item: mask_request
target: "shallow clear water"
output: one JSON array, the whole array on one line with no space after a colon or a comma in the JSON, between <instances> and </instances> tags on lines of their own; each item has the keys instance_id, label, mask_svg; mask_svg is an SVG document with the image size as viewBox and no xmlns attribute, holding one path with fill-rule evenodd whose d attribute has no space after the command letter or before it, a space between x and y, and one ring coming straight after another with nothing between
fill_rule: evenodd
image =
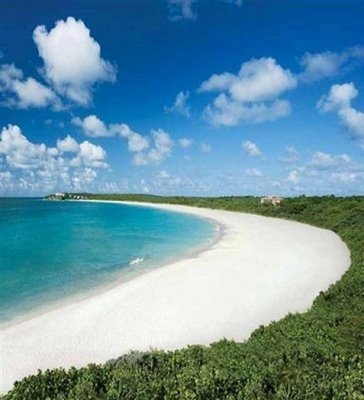
<instances>
[{"instance_id":1,"label":"shallow clear water","mask_svg":"<svg viewBox=\"0 0 364 400\"><path fill-rule=\"evenodd\" d=\"M73 295L87 292L107 284L132 277L207 244L215 236L216 226L208 220L189 215L150 208L116 204L88 202L55 202L38 199L2 198L0 202L0 322L8 322L15 318L37 310L40 306L54 304Z\"/></svg>"}]
</instances>

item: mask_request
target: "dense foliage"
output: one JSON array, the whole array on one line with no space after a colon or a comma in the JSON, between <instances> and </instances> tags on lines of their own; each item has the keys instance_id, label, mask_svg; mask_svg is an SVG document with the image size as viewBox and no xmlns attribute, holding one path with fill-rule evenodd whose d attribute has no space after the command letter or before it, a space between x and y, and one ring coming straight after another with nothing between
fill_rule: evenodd
<instances>
[{"instance_id":1,"label":"dense foliage","mask_svg":"<svg viewBox=\"0 0 364 400\"><path fill-rule=\"evenodd\" d=\"M322 197L301 197L284 200L281 206L261 205L258 198L250 197L198 198L131 195L88 195L89 198L120 200L132 200L174 203L247 212L301 221L329 229L339 234L351 250L352 264L341 280L317 297L311 309L304 314L291 314L279 321L257 329L245 343L222 340L207 347L193 346L180 350L167 352L153 351L145 353L133 352L104 365L91 365L85 368L68 370L58 369L42 372L16 383L14 389L6 396L6 400L23 400L70 399L74 400L161 399L250 399L320 400L327 399L364 399L364 304L363 300L364 278L364 197L336 198L332 196Z\"/></svg>"}]
</instances>

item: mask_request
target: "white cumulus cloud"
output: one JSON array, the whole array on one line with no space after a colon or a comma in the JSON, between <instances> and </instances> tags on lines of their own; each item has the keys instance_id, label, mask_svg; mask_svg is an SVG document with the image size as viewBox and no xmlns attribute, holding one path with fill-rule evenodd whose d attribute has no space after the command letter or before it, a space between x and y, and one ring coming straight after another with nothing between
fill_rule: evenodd
<instances>
[{"instance_id":1,"label":"white cumulus cloud","mask_svg":"<svg viewBox=\"0 0 364 400\"><path fill-rule=\"evenodd\" d=\"M73 17L69 17L65 20L60 20L56 22L55 27L48 32L46 27L43 25L36 27L33 33L33 38L38 50L40 56L43 60L44 64L44 72L45 76L59 94L68 98L78 104L85 106L91 102L92 98L92 90L95 83L106 81L113 82L116 78L116 68L108 61L104 60L101 56L101 51L100 46L91 35L89 30L82 20L77 20Z\"/></svg>"},{"instance_id":2,"label":"white cumulus cloud","mask_svg":"<svg viewBox=\"0 0 364 400\"><path fill-rule=\"evenodd\" d=\"M180 138L178 141L179 145L183 148L187 148L191 146L193 142L193 140L188 138Z\"/></svg>"},{"instance_id":3,"label":"white cumulus cloud","mask_svg":"<svg viewBox=\"0 0 364 400\"><path fill-rule=\"evenodd\" d=\"M68 152L73 153L75 153L79 151L79 145L76 140L69 135L68 135L63 139L58 139L57 142L57 149L62 153Z\"/></svg>"},{"instance_id":4,"label":"white cumulus cloud","mask_svg":"<svg viewBox=\"0 0 364 400\"><path fill-rule=\"evenodd\" d=\"M189 91L184 92L182 91L177 94L174 103L171 107L165 107L165 112L168 112L178 114L188 119L189 118L191 117L190 108L190 107L187 102L190 96Z\"/></svg>"},{"instance_id":5,"label":"white cumulus cloud","mask_svg":"<svg viewBox=\"0 0 364 400\"><path fill-rule=\"evenodd\" d=\"M328 94L322 97L317 104L318 109L324 113L331 112L335 112L338 116L343 126L354 139L358 141L361 147L364 147L364 112L355 109L352 105L352 101L358 96L358 92L353 83L345 83L343 84L336 84L332 86Z\"/></svg>"},{"instance_id":6,"label":"white cumulus cloud","mask_svg":"<svg viewBox=\"0 0 364 400\"><path fill-rule=\"evenodd\" d=\"M108 130L114 134L119 134L123 139L127 140L128 146L128 150L133 153L137 152L141 152L149 147L149 139L146 137L138 133L133 131L128 125L124 124L111 124Z\"/></svg>"},{"instance_id":7,"label":"white cumulus cloud","mask_svg":"<svg viewBox=\"0 0 364 400\"><path fill-rule=\"evenodd\" d=\"M149 139L146 137L138 133L133 131L128 125L122 123L120 124L111 124L107 125L99 118L95 115L90 115L82 119L78 117L72 119L73 124L80 127L85 135L92 137L105 137L118 136L123 139L127 141L128 145L128 150L131 152L139 152L144 150L149 147Z\"/></svg>"},{"instance_id":8,"label":"white cumulus cloud","mask_svg":"<svg viewBox=\"0 0 364 400\"><path fill-rule=\"evenodd\" d=\"M0 171L0 182L1 180L6 181L10 180L13 176L9 171Z\"/></svg>"},{"instance_id":9,"label":"white cumulus cloud","mask_svg":"<svg viewBox=\"0 0 364 400\"><path fill-rule=\"evenodd\" d=\"M310 166L320 169L327 169L335 167L349 164L352 162L351 157L346 154L343 154L336 156L326 153L319 151L315 151L312 155L310 160L309 165Z\"/></svg>"},{"instance_id":10,"label":"white cumulus cloud","mask_svg":"<svg viewBox=\"0 0 364 400\"><path fill-rule=\"evenodd\" d=\"M96 115L90 115L82 119L78 117L73 118L71 122L75 125L81 127L85 135L92 137L102 137L113 136L113 134L106 126L103 121L99 119Z\"/></svg>"},{"instance_id":11,"label":"white cumulus cloud","mask_svg":"<svg viewBox=\"0 0 364 400\"><path fill-rule=\"evenodd\" d=\"M333 156L329 154L323 152L317 151L312 156L310 163L311 166L322 168L327 168L331 167L335 165L335 160Z\"/></svg>"},{"instance_id":12,"label":"white cumulus cloud","mask_svg":"<svg viewBox=\"0 0 364 400\"><path fill-rule=\"evenodd\" d=\"M206 81L202 83L199 90L203 92L210 91L228 91L232 98L237 101L244 102L254 102L267 100L275 98L284 92L295 87L297 84L296 78L288 69L284 69L277 63L275 59L269 57L267 58L253 59L242 64L240 71L237 75L226 73L218 75L213 75Z\"/></svg>"},{"instance_id":13,"label":"white cumulus cloud","mask_svg":"<svg viewBox=\"0 0 364 400\"><path fill-rule=\"evenodd\" d=\"M29 141L22 133L19 127L15 125L10 125L3 128L0 137L0 154L3 154L8 165L15 168L28 169L38 168L43 160L47 157L47 147L43 144L35 144Z\"/></svg>"},{"instance_id":14,"label":"white cumulus cloud","mask_svg":"<svg viewBox=\"0 0 364 400\"><path fill-rule=\"evenodd\" d=\"M79 146L80 151L78 157L82 160L84 165L88 167L101 168L108 166L105 162L106 154L105 150L101 146L93 144L88 141L83 141Z\"/></svg>"},{"instance_id":15,"label":"white cumulus cloud","mask_svg":"<svg viewBox=\"0 0 364 400\"><path fill-rule=\"evenodd\" d=\"M336 172L332 173L331 178L334 181L344 183L352 183L356 181L359 177L359 174L355 172L347 171L343 171L339 172Z\"/></svg>"},{"instance_id":16,"label":"white cumulus cloud","mask_svg":"<svg viewBox=\"0 0 364 400\"><path fill-rule=\"evenodd\" d=\"M153 147L147 151L140 152L135 155L133 159L133 164L139 166L143 166L152 164L158 164L160 163L170 156L174 144L169 134L161 129L151 130L151 134L153 141Z\"/></svg>"},{"instance_id":17,"label":"white cumulus cloud","mask_svg":"<svg viewBox=\"0 0 364 400\"><path fill-rule=\"evenodd\" d=\"M150 136L142 135L134 131L126 124L122 123L106 124L95 115L91 115L83 119L77 118L72 118L72 123L82 128L83 132L88 136L95 137L108 137L115 136L119 137L127 142L128 150L130 153L134 153L132 161L134 165L138 166L153 165L158 164L168 158L173 148L173 141L168 133L161 129L153 130L152 128Z\"/></svg>"},{"instance_id":18,"label":"white cumulus cloud","mask_svg":"<svg viewBox=\"0 0 364 400\"><path fill-rule=\"evenodd\" d=\"M38 108L52 106L56 109L59 109L61 105L60 101L56 94L49 88L31 77L25 78L23 72L12 64L2 64L0 67L0 92L4 98L4 103L6 106L26 109L32 107Z\"/></svg>"},{"instance_id":19,"label":"white cumulus cloud","mask_svg":"<svg viewBox=\"0 0 364 400\"><path fill-rule=\"evenodd\" d=\"M231 99L223 93L216 97L211 105L209 105L204 109L203 116L209 123L215 126L235 126L243 122L250 123L258 123L266 121L270 121L284 117L291 113L291 107L288 101L278 99L272 102L244 103L236 101Z\"/></svg>"},{"instance_id":20,"label":"white cumulus cloud","mask_svg":"<svg viewBox=\"0 0 364 400\"><path fill-rule=\"evenodd\" d=\"M2 174L0 185L0 191L11 192L48 192L56 189L63 190L82 190L96 178L98 169L107 167L105 151L102 147L86 141L79 143L69 135L62 139L57 139L57 146L48 147L43 143L33 143L24 135L19 127L15 125L8 125L1 130L0 137L0 158L3 162L1 167L6 169Z\"/></svg>"},{"instance_id":21,"label":"white cumulus cloud","mask_svg":"<svg viewBox=\"0 0 364 400\"><path fill-rule=\"evenodd\" d=\"M300 79L306 82L313 82L324 78L328 78L339 74L343 68L350 66L351 63L360 61L364 61L364 47L357 46L347 49L340 53L329 51L318 53L307 53L302 57L300 62L303 68L303 72L299 74L299 79Z\"/></svg>"},{"instance_id":22,"label":"white cumulus cloud","mask_svg":"<svg viewBox=\"0 0 364 400\"><path fill-rule=\"evenodd\" d=\"M290 70L284 68L277 63L275 59L269 57L267 58L253 59L242 64L240 71L237 75L226 72L219 74L214 74L200 85L199 92L222 92L204 109L203 117L214 126L234 126L243 122L258 123L284 117L290 114L291 111L290 102L277 98L287 91L297 86L297 80Z\"/></svg>"},{"instance_id":23,"label":"white cumulus cloud","mask_svg":"<svg viewBox=\"0 0 364 400\"><path fill-rule=\"evenodd\" d=\"M318 108L325 112L333 111L337 111L343 108L349 107L352 100L357 97L358 93L353 83L347 83L343 84L336 84L331 87L328 95L323 96L318 103Z\"/></svg>"},{"instance_id":24,"label":"white cumulus cloud","mask_svg":"<svg viewBox=\"0 0 364 400\"><path fill-rule=\"evenodd\" d=\"M242 143L242 146L244 150L249 157L257 157L262 155L262 153L261 151L255 143L250 141L246 141Z\"/></svg>"}]
</instances>

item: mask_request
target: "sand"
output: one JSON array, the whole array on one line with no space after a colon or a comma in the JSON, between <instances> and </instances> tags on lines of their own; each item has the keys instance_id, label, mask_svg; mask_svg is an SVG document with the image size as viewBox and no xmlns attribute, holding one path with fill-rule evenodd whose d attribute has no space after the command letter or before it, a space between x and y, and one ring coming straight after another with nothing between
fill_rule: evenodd
<instances>
[{"instance_id":1,"label":"sand","mask_svg":"<svg viewBox=\"0 0 364 400\"><path fill-rule=\"evenodd\" d=\"M100 363L119 356L131 350L147 350L151 348L170 349L180 348L189 344L207 344L225 338L241 341L247 339L255 328L281 318L290 312L303 312L308 309L319 292L326 289L341 277L350 265L350 253L343 241L333 232L294 222L240 213L173 205L140 204L140 206L159 207L170 210L189 213L212 219L224 227L221 238L207 249L192 257L179 260L88 298L62 306L2 330L1 335L1 393L11 390L13 382L42 369L58 367L83 366L91 362Z\"/></svg>"}]
</instances>

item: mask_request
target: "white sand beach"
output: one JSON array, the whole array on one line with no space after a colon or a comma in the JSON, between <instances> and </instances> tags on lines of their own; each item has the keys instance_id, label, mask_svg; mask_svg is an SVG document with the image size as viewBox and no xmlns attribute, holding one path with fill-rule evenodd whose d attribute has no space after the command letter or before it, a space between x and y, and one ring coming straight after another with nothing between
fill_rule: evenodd
<instances>
[{"instance_id":1,"label":"white sand beach","mask_svg":"<svg viewBox=\"0 0 364 400\"><path fill-rule=\"evenodd\" d=\"M220 239L210 247L197 255L174 262L89 298L66 305L2 330L1 335L1 392L7 392L12 386L13 382L42 369L57 367L83 366L91 362L100 363L119 356L131 350L146 350L150 348L173 349L192 344L207 344L225 337L239 341L246 339L259 326L281 318L290 312L302 312L308 309L319 292L338 280L349 266L350 256L348 248L333 232L294 222L240 213L172 205L146 205L177 211L190 213L213 219L225 227Z\"/></svg>"}]
</instances>

